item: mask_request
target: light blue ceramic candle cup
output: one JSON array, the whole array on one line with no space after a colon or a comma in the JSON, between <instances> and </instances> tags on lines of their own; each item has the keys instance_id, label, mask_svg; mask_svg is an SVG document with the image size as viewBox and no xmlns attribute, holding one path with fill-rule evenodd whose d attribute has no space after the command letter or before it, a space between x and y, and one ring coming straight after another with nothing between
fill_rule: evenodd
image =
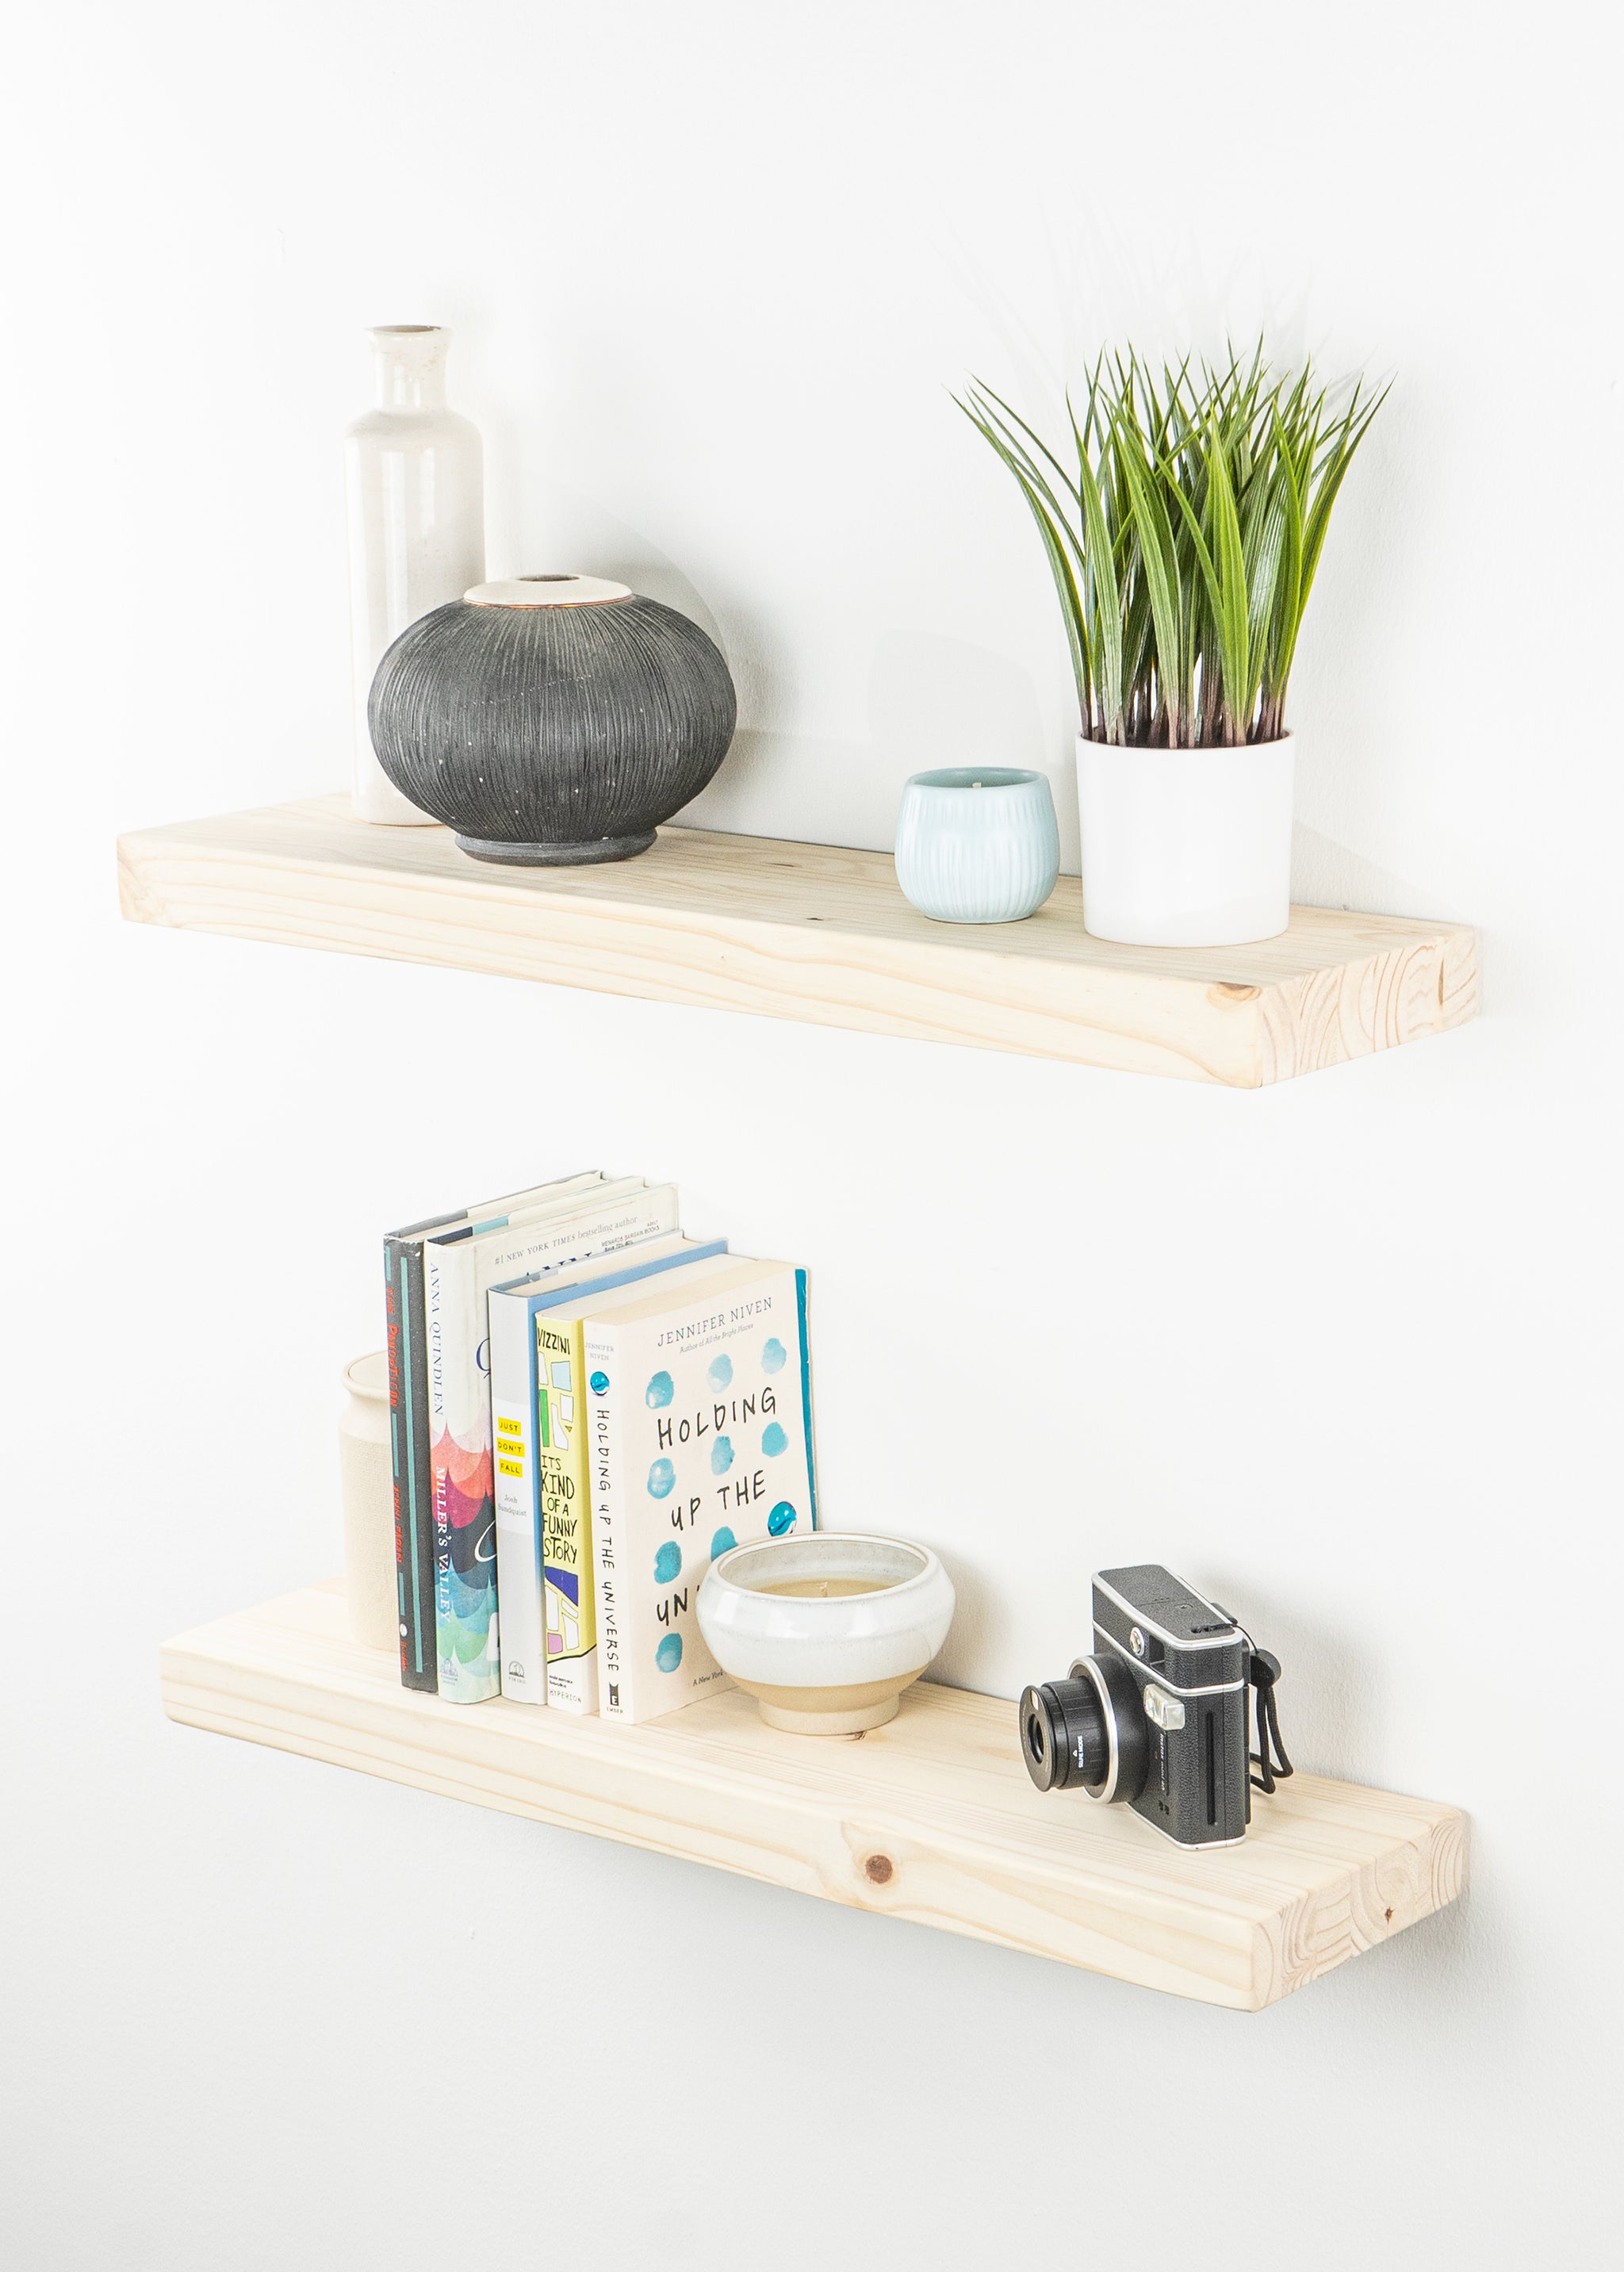
<instances>
[{"instance_id":1,"label":"light blue ceramic candle cup","mask_svg":"<svg viewBox=\"0 0 1624 2272\"><path fill-rule=\"evenodd\" d=\"M948 768L918 774L905 783L894 839L897 883L911 904L935 921L972 923L1014 922L1030 916L1049 899L1058 877L1059 858L1058 826L1048 779L1040 773L989 766Z\"/></svg>"}]
</instances>

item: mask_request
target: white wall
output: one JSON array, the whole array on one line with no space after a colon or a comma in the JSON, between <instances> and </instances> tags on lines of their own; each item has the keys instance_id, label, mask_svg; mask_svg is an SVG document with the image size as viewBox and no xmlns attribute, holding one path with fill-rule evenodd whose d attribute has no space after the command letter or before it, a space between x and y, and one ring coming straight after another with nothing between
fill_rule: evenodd
<instances>
[{"instance_id":1,"label":"white wall","mask_svg":"<svg viewBox=\"0 0 1624 2272\"><path fill-rule=\"evenodd\" d=\"M1620 827L1617 52L1601 7L962 4L193 4L60 5L10 26L4 521L11 1193L4 1934L0 2221L19 2272L260 2272L436 2264L894 2269L1171 2262L1194 2234L1213 2268L1602 2265L1616 2233L1618 1382L1616 900ZM1284 1656L1287 1739L1306 1766L1461 1802L1475 1824L1470 1901L1262 2017L1242 2019L171 1727L156 1702L158 1639L335 1568L337 1372L379 1336L378 1232L443 1203L593 1162L677 1177L692 1226L812 1267L827 1507L938 1544L962 1586L949 1676L1010 1694L1082 1640L1093 1567L1156 1556L1222 1589ZM349 714L339 433L366 397L369 321L453 325L454 393L487 436L492 567L607 570L699 614L730 654L746 730L701 811L718 825L883 845L902 779L922 762L986 752L1068 772L1062 642L1020 504L947 395L971 370L1042 410L1093 341L1216 347L1226 327L1396 378L1336 526L1298 673L1303 892L1480 923L1489 982L1482 1022L1448 1039L1252 1095L118 926L110 839L123 826L342 786ZM554 2054L584 2003L629 2069L608 2099ZM1001 1409L971 1433L963 1384L996 1350ZM569 1121L543 1107L545 1069L580 1064ZM499 1049L505 1110L472 1102Z\"/></svg>"}]
</instances>

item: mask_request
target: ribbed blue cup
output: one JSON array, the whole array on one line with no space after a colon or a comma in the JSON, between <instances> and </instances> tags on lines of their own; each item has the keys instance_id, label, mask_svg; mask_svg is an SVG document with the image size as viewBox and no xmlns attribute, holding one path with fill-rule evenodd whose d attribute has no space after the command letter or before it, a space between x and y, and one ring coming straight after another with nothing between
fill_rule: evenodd
<instances>
[{"instance_id":1,"label":"ribbed blue cup","mask_svg":"<svg viewBox=\"0 0 1624 2272\"><path fill-rule=\"evenodd\" d=\"M1014 922L1032 916L1051 897L1059 870L1058 825L1048 779L1040 773L989 766L945 768L910 777L903 790L894 842L898 886L913 906L935 921L973 923Z\"/></svg>"}]
</instances>

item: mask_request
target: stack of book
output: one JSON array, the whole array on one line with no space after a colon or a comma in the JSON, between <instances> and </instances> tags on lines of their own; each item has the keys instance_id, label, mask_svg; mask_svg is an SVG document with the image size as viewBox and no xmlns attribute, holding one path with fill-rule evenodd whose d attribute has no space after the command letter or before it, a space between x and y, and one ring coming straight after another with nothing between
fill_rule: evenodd
<instances>
[{"instance_id":1,"label":"stack of book","mask_svg":"<svg viewBox=\"0 0 1624 2272\"><path fill-rule=\"evenodd\" d=\"M805 1271L730 1252L726 1240L694 1241L681 1233L675 1187L591 1172L564 1178L387 1235L385 1255L402 1683L468 1705L496 1697L632 1721L655 1717L728 1685L697 1627L696 1591L710 1560L736 1543L817 1525Z\"/></svg>"}]
</instances>

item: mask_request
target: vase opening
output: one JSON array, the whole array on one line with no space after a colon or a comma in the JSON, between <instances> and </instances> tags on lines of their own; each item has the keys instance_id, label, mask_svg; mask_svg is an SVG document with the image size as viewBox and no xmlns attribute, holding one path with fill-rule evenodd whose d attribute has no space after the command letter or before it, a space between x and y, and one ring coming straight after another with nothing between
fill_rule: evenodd
<instances>
[{"instance_id":1,"label":"vase opening","mask_svg":"<svg viewBox=\"0 0 1624 2272\"><path fill-rule=\"evenodd\" d=\"M925 772L912 777L914 782L924 788L949 789L1003 788L1026 786L1041 777L1029 770L983 766L951 767Z\"/></svg>"},{"instance_id":2,"label":"vase opening","mask_svg":"<svg viewBox=\"0 0 1624 2272\"><path fill-rule=\"evenodd\" d=\"M505 608L534 610L570 609L629 601L634 596L628 587L613 579L571 572L550 572L490 580L469 588L462 596L468 604L487 608Z\"/></svg>"},{"instance_id":3,"label":"vase opening","mask_svg":"<svg viewBox=\"0 0 1624 2272\"><path fill-rule=\"evenodd\" d=\"M374 359L375 400L378 409L416 414L445 410L445 363L452 335L445 327L431 325L397 325L373 327L370 333Z\"/></svg>"}]
</instances>

